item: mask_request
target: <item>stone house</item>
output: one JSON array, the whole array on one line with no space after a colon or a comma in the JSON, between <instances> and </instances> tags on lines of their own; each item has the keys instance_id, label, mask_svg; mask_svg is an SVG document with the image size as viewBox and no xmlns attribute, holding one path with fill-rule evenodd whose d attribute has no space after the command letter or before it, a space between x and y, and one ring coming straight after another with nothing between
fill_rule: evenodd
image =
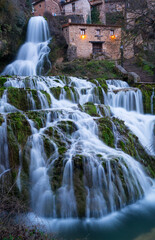
<instances>
[{"instance_id":1,"label":"stone house","mask_svg":"<svg viewBox=\"0 0 155 240\"><path fill-rule=\"evenodd\" d=\"M85 58L98 57L98 59L103 59L107 58L114 59L119 59L120 57L121 34L121 27L117 26L98 25L94 24L81 24L69 23L63 26L63 33L67 42L68 46L68 50L69 54L68 59L72 60L76 58Z\"/></svg>"},{"instance_id":2,"label":"stone house","mask_svg":"<svg viewBox=\"0 0 155 240\"><path fill-rule=\"evenodd\" d=\"M43 16L45 12L49 12L50 13L54 16L56 15L60 15L61 13L61 7L60 0L37 0L32 3L33 11L34 16Z\"/></svg>"},{"instance_id":3,"label":"stone house","mask_svg":"<svg viewBox=\"0 0 155 240\"><path fill-rule=\"evenodd\" d=\"M86 24L89 20L90 22L91 16L91 8L90 4L88 0L68 0L63 3L63 9L64 15L82 15L84 19L84 21Z\"/></svg>"}]
</instances>

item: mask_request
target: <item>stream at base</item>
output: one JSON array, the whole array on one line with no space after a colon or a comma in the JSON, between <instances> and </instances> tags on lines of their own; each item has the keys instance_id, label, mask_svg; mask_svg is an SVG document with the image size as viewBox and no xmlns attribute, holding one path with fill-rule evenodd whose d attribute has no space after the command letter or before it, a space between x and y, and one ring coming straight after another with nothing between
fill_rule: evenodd
<instances>
[{"instance_id":1,"label":"stream at base","mask_svg":"<svg viewBox=\"0 0 155 240\"><path fill-rule=\"evenodd\" d=\"M47 232L51 232L57 234L63 240L109 240L155 240L155 186L153 186L149 194L144 199L139 201L136 203L126 207L120 211L110 214L105 217L98 219L87 219L83 220L75 219L52 219L40 218L36 217L33 213L29 213L25 218L28 226L30 222L39 225L41 230L47 230Z\"/></svg>"}]
</instances>

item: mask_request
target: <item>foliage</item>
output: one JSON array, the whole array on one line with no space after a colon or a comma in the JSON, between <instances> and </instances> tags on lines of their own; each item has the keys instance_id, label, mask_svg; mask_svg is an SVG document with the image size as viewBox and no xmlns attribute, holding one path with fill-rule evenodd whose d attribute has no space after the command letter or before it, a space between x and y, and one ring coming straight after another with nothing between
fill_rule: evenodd
<instances>
[{"instance_id":1,"label":"foliage","mask_svg":"<svg viewBox=\"0 0 155 240\"><path fill-rule=\"evenodd\" d=\"M100 24L100 15L99 11L96 6L92 8L91 15L92 24Z\"/></svg>"},{"instance_id":2,"label":"foliage","mask_svg":"<svg viewBox=\"0 0 155 240\"><path fill-rule=\"evenodd\" d=\"M111 25L109 24L114 25L116 24L117 25L122 25L124 21L124 19L123 12L117 12L109 13L110 12L106 13L106 24L107 24Z\"/></svg>"},{"instance_id":3,"label":"foliage","mask_svg":"<svg viewBox=\"0 0 155 240\"><path fill-rule=\"evenodd\" d=\"M10 185L10 188L3 189L2 193L0 188L0 239L3 240L28 240L26 239L33 240L35 239L40 240L56 240L55 236L51 235L39 230L36 226L32 226L31 228L25 225L24 221L17 222L15 219L16 215L25 213L28 211L26 203L20 200L14 192L15 185L15 181L11 187ZM5 175L5 179L2 179L6 181L7 177ZM46 227L45 230L46 232Z\"/></svg>"},{"instance_id":4,"label":"foliage","mask_svg":"<svg viewBox=\"0 0 155 240\"><path fill-rule=\"evenodd\" d=\"M117 74L115 68L115 64L113 61L103 60L92 60L82 59L78 59L72 62L68 62L60 64L57 64L55 69L51 69L51 70L50 74L53 75L57 74L62 75L70 75L78 77L86 77L87 75L87 78L92 79L101 78L105 80L110 79L122 79L121 75L118 72Z\"/></svg>"}]
</instances>

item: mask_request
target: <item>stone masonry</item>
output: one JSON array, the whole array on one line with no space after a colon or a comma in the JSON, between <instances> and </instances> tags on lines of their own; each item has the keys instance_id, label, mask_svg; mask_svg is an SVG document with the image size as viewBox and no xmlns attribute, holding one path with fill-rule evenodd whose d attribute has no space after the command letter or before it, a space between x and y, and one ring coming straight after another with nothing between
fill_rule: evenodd
<instances>
[{"instance_id":1,"label":"stone masonry","mask_svg":"<svg viewBox=\"0 0 155 240\"><path fill-rule=\"evenodd\" d=\"M63 32L67 42L67 43L70 49L72 45L73 46L76 46L76 54L78 58L91 58L94 54L94 49L95 49L99 50L98 54L103 56L104 59L104 55L105 56L111 59L119 59L120 57L121 32L121 28L117 26L98 25L92 24L77 24L69 23L63 26ZM112 40L111 35L113 33L115 37L116 38ZM101 46L101 49L97 49L100 48Z\"/></svg>"},{"instance_id":2,"label":"stone masonry","mask_svg":"<svg viewBox=\"0 0 155 240\"><path fill-rule=\"evenodd\" d=\"M83 15L84 21L86 23L88 19L89 17L90 19L91 13L91 8L90 4L88 0L71 0L64 3L63 8L64 14L67 15L74 15L72 14L79 15Z\"/></svg>"},{"instance_id":3,"label":"stone masonry","mask_svg":"<svg viewBox=\"0 0 155 240\"><path fill-rule=\"evenodd\" d=\"M61 5L59 0L38 0L32 3L34 11L34 16L43 16L45 12L49 12L50 13L54 16L55 15L60 15L61 13Z\"/></svg>"}]
</instances>

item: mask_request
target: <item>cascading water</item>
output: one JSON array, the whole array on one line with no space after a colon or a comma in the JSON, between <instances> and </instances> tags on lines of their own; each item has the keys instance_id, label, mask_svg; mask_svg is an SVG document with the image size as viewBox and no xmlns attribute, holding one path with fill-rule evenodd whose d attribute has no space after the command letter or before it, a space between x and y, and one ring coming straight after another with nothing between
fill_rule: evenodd
<instances>
[{"instance_id":1,"label":"cascading water","mask_svg":"<svg viewBox=\"0 0 155 240\"><path fill-rule=\"evenodd\" d=\"M48 55L50 51L50 49L48 45L50 41L50 35L47 22L43 17L37 16L38 17L33 17L29 20L26 43L22 45L18 52L16 60L5 68L1 75L15 75L24 76L39 75L43 74L44 70L44 64L45 60L49 68L50 68L50 62L48 58Z\"/></svg>"},{"instance_id":2,"label":"cascading water","mask_svg":"<svg viewBox=\"0 0 155 240\"><path fill-rule=\"evenodd\" d=\"M143 112L143 107L142 94L140 90L130 88L128 84L126 83L122 85L122 81L112 80L114 81L107 81L108 87L109 87L108 98L108 102L111 107L111 109L115 116L125 121L125 123L131 130L139 139L141 143L145 148L148 152L154 155L155 153L155 138L154 133L155 121L155 117L152 115L144 115Z\"/></svg>"},{"instance_id":3,"label":"cascading water","mask_svg":"<svg viewBox=\"0 0 155 240\"><path fill-rule=\"evenodd\" d=\"M3 84L6 88L11 87L25 89L26 95L29 102L29 106L32 112L28 113L24 113L24 118L28 121L32 134L28 139L25 148L30 160L29 174L31 186L30 191L32 207L35 212L42 217L61 218L75 218L79 217L94 218L100 218L108 214L124 207L143 197L150 189L152 180L146 175L141 165L134 158L120 150L116 145L116 149L108 146L99 139L99 130L97 122L105 116L111 117L110 110L108 107L100 108L101 103L108 103L114 116L124 120L126 125L134 132L145 147L150 145L148 152L153 155L154 153L154 138L153 131L155 120L154 115L144 115L143 111L142 96L140 91L136 89L130 89L126 82L118 81L107 81L109 89L107 96L102 88L88 81L75 78L64 79L52 77L35 77L27 79L27 78L9 79ZM90 104L94 103L98 111L94 117L84 112L86 101ZM27 92L27 88L33 91L36 90L39 101L41 110L35 111L35 101L32 95ZM40 123L42 126L38 128L32 116L40 112L46 118ZM4 102L4 94L0 102L7 104L7 94ZM18 178L18 185L22 188L19 173ZM59 96L55 96L54 89L59 92ZM97 92L101 89L101 95ZM51 100L51 106L47 97ZM114 136L115 134L115 128L113 127ZM101 112L106 109L105 114ZM1 140L0 147L4 140ZM46 92L47 96L41 92ZM45 150L48 145L48 151Z\"/></svg>"}]
</instances>

